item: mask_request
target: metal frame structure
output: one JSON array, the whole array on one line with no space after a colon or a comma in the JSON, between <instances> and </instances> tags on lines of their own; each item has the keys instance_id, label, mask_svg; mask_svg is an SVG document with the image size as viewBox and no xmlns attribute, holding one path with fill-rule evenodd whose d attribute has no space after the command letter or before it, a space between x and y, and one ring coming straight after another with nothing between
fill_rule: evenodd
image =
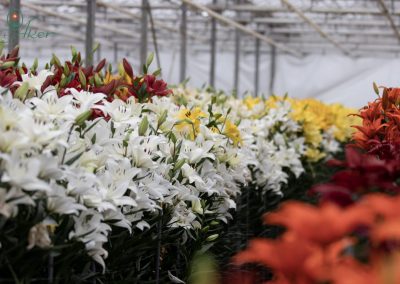
<instances>
[{"instance_id":1,"label":"metal frame structure","mask_svg":"<svg viewBox=\"0 0 400 284\"><path fill-rule=\"evenodd\" d=\"M45 40L28 41L20 31L11 28L7 31L0 31L7 36L9 49L20 43L22 48L26 47L35 50L69 49L72 44L85 49L86 64L90 64L93 59L90 55L94 45L99 42L103 51L113 51L115 61L120 53L136 53L141 65L145 62L148 48L158 42L161 50L176 48L180 51L179 62L180 71L179 76L182 81L187 77L186 71L188 52L206 52L210 54L210 84L214 85L218 51L234 53L235 67L232 73L234 84L233 88L237 88L239 83L240 53L254 54L255 60L255 72L254 89L258 91L259 77L259 61L262 54L269 54L271 58L271 79L275 64L275 54L289 54L296 57L301 57L316 53L337 53L356 58L366 56L383 56L396 57L400 55L400 0L210 0L12 0L0 0L0 10L2 15L8 15L13 11L21 9L25 21L22 25L28 25L26 19L36 19L29 22L29 29L51 32L54 36ZM0 17L0 22L7 23L8 17Z\"/></svg>"}]
</instances>

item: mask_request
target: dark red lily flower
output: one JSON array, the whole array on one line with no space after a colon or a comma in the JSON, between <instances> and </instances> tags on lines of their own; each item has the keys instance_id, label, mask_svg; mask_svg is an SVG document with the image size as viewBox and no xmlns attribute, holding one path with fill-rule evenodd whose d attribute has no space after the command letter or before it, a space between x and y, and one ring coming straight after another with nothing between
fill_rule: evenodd
<instances>
[{"instance_id":1,"label":"dark red lily flower","mask_svg":"<svg viewBox=\"0 0 400 284\"><path fill-rule=\"evenodd\" d=\"M240 267L234 267L224 273L222 281L223 284L248 284L261 283L263 282L257 271L255 271L244 269Z\"/></svg>"},{"instance_id":2,"label":"dark red lily flower","mask_svg":"<svg viewBox=\"0 0 400 284\"><path fill-rule=\"evenodd\" d=\"M345 207L350 205L354 203L355 200L353 198L350 190L345 187L339 185L328 183L327 184L323 184L317 185L313 187L309 190L309 195L314 195L319 194L320 196L320 201L321 203L328 202L332 202L337 204L342 207Z\"/></svg>"},{"instance_id":3,"label":"dark red lily flower","mask_svg":"<svg viewBox=\"0 0 400 284\"><path fill-rule=\"evenodd\" d=\"M146 90L150 95L150 97L157 96L166 96L172 93L172 90L168 89L167 84L167 83L162 80L157 80L155 76L153 75L145 75L144 77L144 81L146 84Z\"/></svg>"},{"instance_id":4,"label":"dark red lily flower","mask_svg":"<svg viewBox=\"0 0 400 284\"><path fill-rule=\"evenodd\" d=\"M352 203L363 195L370 192L378 190L391 193L396 193L400 192L400 185L395 182L400 176L400 158L393 159L394 154L388 159L380 159L375 155L366 153L362 153L353 147L346 147L346 161L340 161L334 160L329 163L332 166L346 167L332 176L331 182L314 186L310 191L311 194L320 194L322 201L330 201L343 206L347 206ZM389 150L396 147L388 145Z\"/></svg>"},{"instance_id":5,"label":"dark red lily flower","mask_svg":"<svg viewBox=\"0 0 400 284\"><path fill-rule=\"evenodd\" d=\"M17 81L17 76L14 74L10 72L4 71L0 71L0 86L3 87L10 87L13 83Z\"/></svg>"},{"instance_id":6,"label":"dark red lily flower","mask_svg":"<svg viewBox=\"0 0 400 284\"><path fill-rule=\"evenodd\" d=\"M382 160L388 161L389 165L391 160L400 160L400 138L396 138L391 141L383 140L385 141L373 140L369 141L369 146L370 150L368 152L369 154L377 156L378 158Z\"/></svg>"}]
</instances>

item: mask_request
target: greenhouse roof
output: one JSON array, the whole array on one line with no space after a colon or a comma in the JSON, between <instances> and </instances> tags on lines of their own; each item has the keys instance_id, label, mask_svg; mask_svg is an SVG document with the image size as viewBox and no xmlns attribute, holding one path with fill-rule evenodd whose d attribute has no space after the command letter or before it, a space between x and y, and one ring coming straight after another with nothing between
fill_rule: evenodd
<instances>
[{"instance_id":1,"label":"greenhouse roof","mask_svg":"<svg viewBox=\"0 0 400 284\"><path fill-rule=\"evenodd\" d=\"M188 45L194 52L210 52L211 41L215 43L218 51L234 51L237 38L235 30L239 29L242 42L241 51L255 53L254 39L258 38L261 43L260 52L269 52L271 46L275 46L278 52L288 53L298 57L315 53L339 53L354 57L381 55L397 55L400 51L400 25L399 21L400 11L400 1L392 0L237 0L122 0L97 0L94 28L94 42L100 43L105 49L129 50L138 49L145 44L152 45L155 38L160 49L167 49L173 46L182 46L182 38L186 35ZM39 50L53 48L67 48L71 45L81 46L85 40L87 16L87 1L51 0L30 0L21 2L21 10L25 20L34 19L29 23L32 29L54 33L50 40L42 41L38 40L29 42L29 46ZM3 16L8 13L7 0L0 0ZM186 28L182 27L182 9L187 8ZM22 48L26 39L22 36L21 41ZM146 43L143 42L143 34L147 35ZM0 21L7 22L6 17L1 17ZM148 25L141 25L145 19ZM148 10L151 13L141 13ZM215 25L216 32L212 33Z\"/></svg>"}]
</instances>

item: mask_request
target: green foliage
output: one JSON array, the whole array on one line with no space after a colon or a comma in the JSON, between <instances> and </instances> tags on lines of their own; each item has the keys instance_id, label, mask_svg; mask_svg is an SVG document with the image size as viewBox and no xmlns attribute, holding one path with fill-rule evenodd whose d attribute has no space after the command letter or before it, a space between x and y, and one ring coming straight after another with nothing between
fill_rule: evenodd
<instances>
[{"instance_id":1,"label":"green foliage","mask_svg":"<svg viewBox=\"0 0 400 284\"><path fill-rule=\"evenodd\" d=\"M288 173L290 177L288 184L282 189L283 193L283 197L277 195L271 192L264 193L253 185L243 189L241 194L237 201L237 210L232 213L233 217L232 221L225 225L224 232L221 237L213 247L211 251L217 259L222 270L225 270L229 266L230 258L239 251L245 248L248 240L257 237L264 237L273 238L278 236L283 230L276 226L267 226L262 223L262 217L264 213L273 211L283 202L287 200L299 200L310 203L316 203L315 198L307 194L308 189L317 184L327 182L337 169L328 167L324 161L312 164L307 162L303 162L306 171L298 178ZM339 159L343 159L344 153L340 152L335 158Z\"/></svg>"},{"instance_id":2,"label":"green foliage","mask_svg":"<svg viewBox=\"0 0 400 284\"><path fill-rule=\"evenodd\" d=\"M166 207L152 215L145 213L145 219L149 220L150 228L143 230L135 229L132 234L121 228L114 228L106 250L110 252L106 262L105 274L87 255L82 244L68 240L68 232L72 227L72 220L65 220L57 227L52 240L54 246L50 249L35 248L27 250L29 230L32 225L43 221L45 201L38 208L31 207L19 213L16 219L0 219L0 230L7 233L0 235L0 270L1 280L10 283L47 282L53 269L52 279L57 283L93 283L94 278L99 283L157 283L157 266L159 271L158 283L170 283L170 274L186 282L190 272L192 259L198 254L211 253L215 258L220 269L225 270L228 266L231 257L246 246L248 239L258 236L276 237L281 233L281 228L263 225L261 219L262 214L274 210L283 200L292 199L314 202L305 192L313 185L327 181L334 171L321 162L316 164L305 164L306 171L299 179L291 176L288 184L283 190L285 198L270 192L265 193L251 185L243 189L237 201L237 211L232 210L233 219L227 224L217 220L217 215L200 215L200 228L182 233L182 229L170 227L167 223L171 218L171 210ZM202 206L205 210L209 209L213 196L202 199L208 200Z\"/></svg>"}]
</instances>

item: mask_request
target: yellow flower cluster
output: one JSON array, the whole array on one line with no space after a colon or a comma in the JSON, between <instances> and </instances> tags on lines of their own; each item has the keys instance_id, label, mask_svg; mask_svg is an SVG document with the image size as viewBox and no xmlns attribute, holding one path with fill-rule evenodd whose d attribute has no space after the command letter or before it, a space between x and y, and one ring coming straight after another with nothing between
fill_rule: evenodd
<instances>
[{"instance_id":1,"label":"yellow flower cluster","mask_svg":"<svg viewBox=\"0 0 400 284\"><path fill-rule=\"evenodd\" d=\"M206 115L199 107L195 107L195 108L191 110L186 108L183 108L178 112L177 117L179 120L176 126L176 129L180 132L188 135L191 140L194 140L199 131L200 125L200 119L206 117Z\"/></svg>"},{"instance_id":2,"label":"yellow flower cluster","mask_svg":"<svg viewBox=\"0 0 400 284\"><path fill-rule=\"evenodd\" d=\"M290 109L289 118L300 125L299 136L304 138L305 151L304 155L309 161L314 162L318 161L325 157L330 151L325 147L337 147L338 143L345 142L350 139L354 129L350 126L359 124L359 118L350 114L358 113L356 109L347 108L340 104L326 104L318 100L310 98L302 99L290 98L286 96L283 97L271 96L266 99L259 97L254 97L248 96L242 99L238 99L233 97L206 91L191 91L187 89L175 90L175 101L179 104L191 102L191 106L197 106L190 110L185 108L181 109L177 118L181 121L177 127L179 131L187 133L187 138L194 140L198 132L201 119L205 118L213 120L206 111L212 99L219 106L223 108L229 106L234 111L229 115L220 115L219 118L215 118L216 124L210 126L211 131L220 133L228 137L234 146L239 146L243 145L243 134L237 124L243 119L257 120L261 119L269 113L271 109L278 109L282 107L282 103L289 104Z\"/></svg>"},{"instance_id":3,"label":"yellow flower cluster","mask_svg":"<svg viewBox=\"0 0 400 284\"><path fill-rule=\"evenodd\" d=\"M352 125L357 125L360 121L358 117L350 115L358 112L356 109L347 108L340 104L325 104L318 100L310 98L302 99L274 97L270 97L265 103L267 107L274 108L277 101L284 100L288 101L292 106L291 118L301 124L303 129L303 134L308 147L305 155L312 161L317 161L324 157L324 153L320 151L320 145L323 139L323 134L329 131L333 131L333 135L336 140L340 142L344 142L352 137L353 130Z\"/></svg>"},{"instance_id":4,"label":"yellow flower cluster","mask_svg":"<svg viewBox=\"0 0 400 284\"><path fill-rule=\"evenodd\" d=\"M235 146L242 144L242 139L240 131L236 125L229 120L227 119L225 122L223 134L230 138Z\"/></svg>"}]
</instances>

